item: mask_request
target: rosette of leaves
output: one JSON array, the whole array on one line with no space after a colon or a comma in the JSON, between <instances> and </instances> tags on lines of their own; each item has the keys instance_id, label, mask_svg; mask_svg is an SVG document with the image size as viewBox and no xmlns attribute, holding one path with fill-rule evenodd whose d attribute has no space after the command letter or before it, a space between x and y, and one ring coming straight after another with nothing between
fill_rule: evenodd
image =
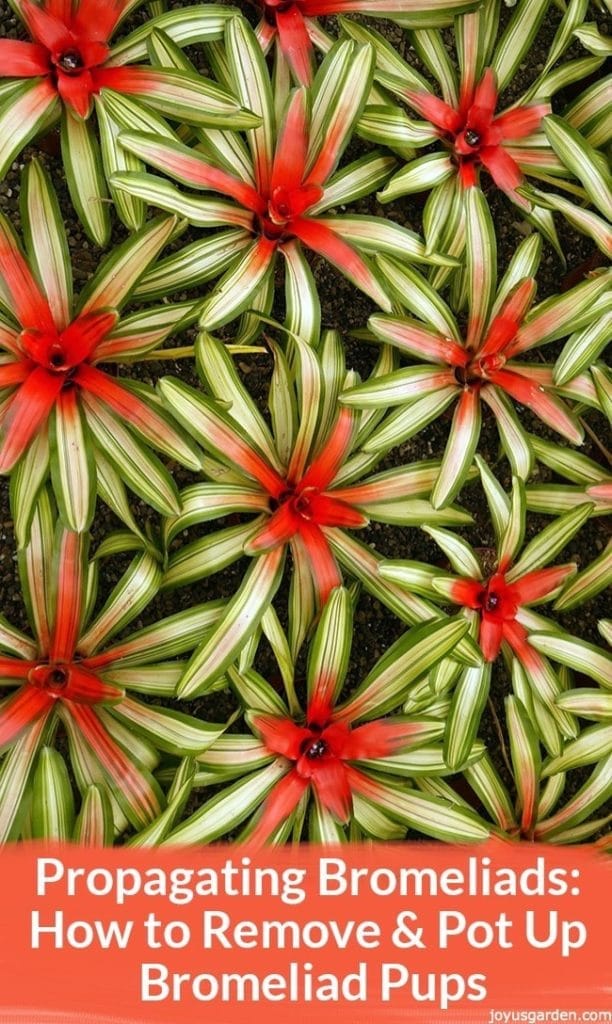
<instances>
[{"instance_id":1,"label":"rosette of leaves","mask_svg":"<svg viewBox=\"0 0 612 1024\"><path fill-rule=\"evenodd\" d=\"M427 771L446 773L438 740L444 729L443 718L386 715L398 706L410 685L453 649L468 627L461 617L430 623L409 630L389 649L348 699L340 701L347 674L352 636L352 607L349 592L339 587L333 591L323 611L310 647L306 677L306 709L302 710L292 682L288 705L257 672L229 669L229 678L243 705L251 734L229 735L199 758L195 784L212 784L223 787L168 836L168 844L208 844L247 823L239 838L253 847L295 840L306 832L312 840L335 843L360 838L399 838L408 827L445 841L476 842L486 839L487 829L475 812L418 792L406 779ZM476 743L468 759L471 763L482 755L482 746Z\"/></svg>"},{"instance_id":2,"label":"rosette of leaves","mask_svg":"<svg viewBox=\"0 0 612 1024\"><path fill-rule=\"evenodd\" d=\"M459 256L466 243L463 209L465 191L478 182L483 171L549 239L563 258L550 211L532 205L519 190L526 176L563 185L568 170L556 154L542 128L542 117L550 111L550 97L577 79L588 76L598 69L604 59L597 55L552 68L572 41L572 32L585 16L585 1L570 4L554 38L544 68L526 93L500 112L498 97L513 86L513 79L525 61L550 6L549 0L520 0L505 29L500 33L501 0L492 0L473 12L455 18L456 67L438 30L415 30L409 38L435 85L406 62L380 35L343 18L343 31L356 40L373 44L377 52L376 81L409 105L424 120L415 122L403 109L390 103L367 108L359 126L360 134L376 143L386 145L405 156L409 162L392 177L378 197L384 203L413 192L430 191L424 214L424 229L428 246ZM437 142L436 151L414 158L414 151ZM447 275L435 275L438 283Z\"/></svg>"},{"instance_id":3,"label":"rosette of leaves","mask_svg":"<svg viewBox=\"0 0 612 1024\"><path fill-rule=\"evenodd\" d=\"M315 19L321 16L327 17L340 14L358 13L379 18L388 18L408 27L428 28L452 25L454 16L476 6L475 0L289 0L256 0L256 6L261 9L262 17L255 30L265 54L277 39L280 51L288 64L294 77L299 84L307 86L312 84L314 65L314 46L325 46L325 36Z\"/></svg>"},{"instance_id":4,"label":"rosette of leaves","mask_svg":"<svg viewBox=\"0 0 612 1024\"><path fill-rule=\"evenodd\" d=\"M511 495L506 494L481 458L477 460L496 537L496 564L486 567L468 542L447 530L423 526L448 557L452 573L442 573L437 567L417 562L383 562L380 567L381 576L430 599L437 596L462 607L483 655L483 664L463 670L460 665L447 666L432 683L434 691L445 692L455 686L445 738L445 757L450 766L458 767L473 743L489 693L492 669L501 651L510 673L516 661L524 675L534 713L534 727L551 753L560 754L564 740L577 735L576 719L557 704L563 686L548 658L554 643L577 643L585 660L592 658L595 672L600 671L597 651L569 636L554 622L534 612L530 606L553 600L576 571L576 563L547 566L559 555L592 513L592 503L583 504L552 522L523 547L526 522L525 488L521 480L514 477ZM534 639L533 635L545 632L550 642Z\"/></svg>"},{"instance_id":5,"label":"rosette of leaves","mask_svg":"<svg viewBox=\"0 0 612 1024\"><path fill-rule=\"evenodd\" d=\"M211 199L180 191L168 181L150 174L125 173L112 176L113 186L152 205L178 214L196 228L220 229L174 254L159 266L163 281L154 273L144 278L139 293L146 297L159 293L161 287L192 288L226 270L201 306L201 327L212 332L250 308L269 314L274 296L274 274L279 253L283 255L286 273L286 302L288 311L300 306L301 319L315 319L316 287L303 251L308 248L326 259L384 310L392 307L377 272L368 261L368 254L383 250L403 259L455 265L455 261L426 253L424 244L413 232L378 217L341 215L333 210L371 193L385 181L395 164L395 158L372 152L337 170L372 84L373 50L347 41L335 45L320 67L311 90L289 90L289 82L272 81L256 38L244 21L231 20L227 28L222 68L237 94L261 119L261 126L246 132L246 146L235 133L201 131L195 147L146 133L122 132L118 141L125 150L186 186L215 193ZM257 331L260 323L250 318L250 329ZM173 50L176 63L186 59Z\"/></svg>"},{"instance_id":6,"label":"rosette of leaves","mask_svg":"<svg viewBox=\"0 0 612 1024\"><path fill-rule=\"evenodd\" d=\"M63 759L51 750L62 732L76 786L90 805L84 819L97 822L96 833L109 837L129 826L138 831L156 819L165 807L164 795L152 774L163 752L176 756L198 754L223 733L225 728L140 699L140 695L157 700L172 697L184 665L177 657L194 648L203 632L211 628L220 614L220 602L199 605L116 639L143 612L159 590L163 570L148 552L137 554L98 611L97 562L88 562L88 536L65 529L57 520L48 494L44 490L35 510L29 543L19 551L19 572L33 636L26 635L0 616L0 685L13 691L0 702L0 842L16 838L26 826L34 836L70 839L75 825L73 792Z\"/></svg>"},{"instance_id":7,"label":"rosette of leaves","mask_svg":"<svg viewBox=\"0 0 612 1024\"><path fill-rule=\"evenodd\" d=\"M436 513L426 498L441 466L435 461L418 462L371 475L378 458L364 455L358 446L378 419L337 405L340 389L356 379L346 371L344 351L337 332L325 332L317 351L294 336L292 366L279 346L272 343L275 365L269 396L271 430L241 382L223 344L209 335L201 335L197 346L199 370L212 394L201 392L174 378L162 378L158 391L178 422L209 454L203 465L208 481L182 491L182 512L165 523L165 541L167 546L188 527L237 513L249 517L238 524L223 528L170 552L163 583L166 588L188 585L235 562L246 553L253 561L214 633L199 646L180 684L179 695L184 699L206 691L224 671L259 624L281 582L290 550L289 637L294 657L316 615L333 588L342 582L341 566L404 621L412 623L441 615L436 608L383 581L377 572L379 556L351 534L373 521L418 526L425 520L459 524L471 521L463 510L452 507ZM375 373L388 365L389 350L384 350Z\"/></svg>"},{"instance_id":8,"label":"rosette of leaves","mask_svg":"<svg viewBox=\"0 0 612 1024\"><path fill-rule=\"evenodd\" d=\"M584 688L566 691L558 699L559 705L592 723L583 728L575 739L567 741L559 754L547 756L536 727L534 709L518 664L513 679L514 694L506 698L506 717L509 751L503 750L516 793L509 791L489 753L465 770L464 775L498 831L517 839L558 844L584 843L610 824L612 815L592 816L601 810L612 794L612 693ZM572 769L591 769L583 784L566 795Z\"/></svg>"},{"instance_id":9,"label":"rosette of leaves","mask_svg":"<svg viewBox=\"0 0 612 1024\"><path fill-rule=\"evenodd\" d=\"M411 365L342 393L340 401L349 407L378 408L397 407L364 442L365 451L385 451L409 438L442 413L452 402L457 402L439 476L432 493L432 504L439 509L458 494L470 469L479 441L483 401L495 416L502 446L514 474L526 480L533 470L534 452L525 428L510 400L523 405L552 429L577 446L582 443L585 431L574 409L562 398L601 409L599 394L590 375L582 371L602 341L601 299L610 289L609 271L593 276L560 295L555 295L532 307L537 285L535 277L541 258L541 240L536 233L520 243L501 282L497 283L497 244L490 212L481 190L475 187L466 190L465 203L467 234L466 261L467 325L464 333L452 309L418 272L382 255L378 260L399 302L420 319L388 313L371 316L368 325L376 338L427 364ZM522 361L521 356L571 334L572 379L559 383L557 365Z\"/></svg>"},{"instance_id":10,"label":"rosette of leaves","mask_svg":"<svg viewBox=\"0 0 612 1024\"><path fill-rule=\"evenodd\" d=\"M22 192L22 216L26 248L24 253L8 221L0 214L0 473L11 473L12 506L20 541L24 541L38 491L50 472L55 494L65 524L76 531L87 529L93 517L97 482L105 494L118 491L113 479L117 476L161 514L175 514L179 508L176 484L150 447L195 470L202 462L196 448L173 424L150 386L116 377L98 367L99 363L128 361L158 346L192 310L193 303L165 304L120 316L138 282L176 230L174 217L156 218L109 253L78 298L73 295L72 269L65 230L55 193L43 167L33 160L25 169Z\"/></svg>"},{"instance_id":11,"label":"rosette of leaves","mask_svg":"<svg viewBox=\"0 0 612 1024\"><path fill-rule=\"evenodd\" d=\"M142 0L50 0L8 0L30 35L30 41L0 39L0 95L0 135L3 139L0 178L29 141L61 121L62 154L72 201L87 232L96 243L103 246L110 240L111 227L106 176L117 170L140 165L122 155L117 145L118 124L106 102L107 96L126 96L137 122L148 124L149 112L160 112L174 121L240 128L257 122L226 89L192 72L148 66L147 34L157 26L184 44L193 39L220 38L227 19L238 13L235 9L214 5L198 6L169 13L130 35L114 48L109 45L112 34ZM116 207L123 221L134 231L143 225L144 205L123 199ZM91 117L95 106L97 132ZM148 127L155 126L160 120L155 116Z\"/></svg>"}]
</instances>

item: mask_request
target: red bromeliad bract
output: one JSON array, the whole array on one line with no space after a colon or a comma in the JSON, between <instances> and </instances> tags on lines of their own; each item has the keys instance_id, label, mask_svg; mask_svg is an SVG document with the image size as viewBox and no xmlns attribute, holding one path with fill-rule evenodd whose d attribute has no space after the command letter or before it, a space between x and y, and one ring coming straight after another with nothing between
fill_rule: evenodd
<instances>
[{"instance_id":1,"label":"red bromeliad bract","mask_svg":"<svg viewBox=\"0 0 612 1024\"><path fill-rule=\"evenodd\" d=\"M511 196L515 202L525 205L525 201L515 191L523 180L523 174L517 162L504 147L506 142L525 138L538 132L543 117L551 110L548 103L517 106L496 116L497 94L494 70L487 68L479 82L472 88L462 88L459 105L456 109L429 93L407 90L405 94L407 100L421 115L434 124L442 140L449 145L457 166L462 185L467 188L478 183L478 167L484 166L498 187Z\"/></svg>"}]
</instances>

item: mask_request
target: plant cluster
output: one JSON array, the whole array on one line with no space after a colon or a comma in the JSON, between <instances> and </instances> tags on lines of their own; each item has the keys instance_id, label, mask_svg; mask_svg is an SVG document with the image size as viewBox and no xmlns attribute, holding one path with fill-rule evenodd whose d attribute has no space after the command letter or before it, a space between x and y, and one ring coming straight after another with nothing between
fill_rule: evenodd
<instances>
[{"instance_id":1,"label":"plant cluster","mask_svg":"<svg viewBox=\"0 0 612 1024\"><path fill-rule=\"evenodd\" d=\"M565 629L562 615L595 599L612 581L612 545L603 543L590 559L566 557L574 538L612 509L609 455L598 435L612 418L612 383L603 353L612 332L612 189L608 167L612 122L602 65L612 49L600 4L576 0L265 0L256 16L225 5L106 0L7 0L21 24L16 38L0 38L0 178L22 161L19 219L0 213L0 480L10 503L19 579L30 628L19 628L7 604L0 625L0 842L34 838L140 845L237 839L253 848L307 838L325 843L422 835L449 842L478 842L493 834L532 841L608 843L606 802L612 795L612 669L610 620L601 620L598 643ZM51 158L24 149L57 134L71 211L102 256L80 291ZM318 282L327 263L371 314L345 333L327 324ZM354 667L364 599L395 624L393 641L358 678ZM592 256L553 293L538 301L543 257L566 263L561 238L580 238ZM504 215L519 218L523 236L507 259L498 228ZM244 353L268 369L265 399L247 384ZM410 194L423 198L421 234L407 225ZM546 36L546 56L526 82L523 67ZM411 458L420 436L444 436L442 445ZM414 557L413 536L435 545L428 561ZM398 538L391 551L377 550L375 528ZM178 594L178 611L160 616L161 595ZM100 538L100 501L117 523ZM173 364L173 374L147 375L154 364ZM496 424L500 450L491 452L489 422ZM576 451L588 436L595 459Z\"/></svg>"}]
</instances>

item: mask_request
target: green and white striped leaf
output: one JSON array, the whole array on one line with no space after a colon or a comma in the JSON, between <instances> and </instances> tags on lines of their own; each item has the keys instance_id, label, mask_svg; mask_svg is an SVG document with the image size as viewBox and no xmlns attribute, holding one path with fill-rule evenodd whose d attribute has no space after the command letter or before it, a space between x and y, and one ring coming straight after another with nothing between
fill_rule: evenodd
<instances>
[{"instance_id":1,"label":"green and white striped leaf","mask_svg":"<svg viewBox=\"0 0 612 1024\"><path fill-rule=\"evenodd\" d=\"M57 399L51 418L50 445L50 461L51 477L62 520L68 528L77 532L85 531L90 527L95 510L96 476L94 454L85 416L79 406L75 389L62 391Z\"/></svg>"},{"instance_id":2,"label":"green and white striped leaf","mask_svg":"<svg viewBox=\"0 0 612 1024\"><path fill-rule=\"evenodd\" d=\"M505 31L498 40L491 63L496 75L498 92L502 92L512 79L532 44L549 6L549 0L522 0L516 9Z\"/></svg>"},{"instance_id":3,"label":"green and white striped leaf","mask_svg":"<svg viewBox=\"0 0 612 1024\"><path fill-rule=\"evenodd\" d=\"M407 827L444 842L459 843L475 843L484 841L489 836L489 831L484 822L475 812L463 807L450 805L448 801L404 787L402 789L371 783L372 796L368 798L373 806L381 808Z\"/></svg>"},{"instance_id":4,"label":"green and white striped leaf","mask_svg":"<svg viewBox=\"0 0 612 1024\"><path fill-rule=\"evenodd\" d=\"M482 579L482 569L471 545L460 537L449 531L424 524L423 529L434 540L447 556L454 571L461 576L478 580ZM439 571L435 575L440 576Z\"/></svg>"},{"instance_id":5,"label":"green and white striped leaf","mask_svg":"<svg viewBox=\"0 0 612 1024\"><path fill-rule=\"evenodd\" d=\"M508 396L500 389L491 384L481 388L481 397L489 406L495 416L502 446L511 466L513 475L525 480L532 474L534 458L528 437Z\"/></svg>"},{"instance_id":6,"label":"green and white striped leaf","mask_svg":"<svg viewBox=\"0 0 612 1024\"><path fill-rule=\"evenodd\" d=\"M561 755L547 761L544 765L542 771L543 778L597 762L606 757L612 748L612 725L601 723L589 727L583 730L577 738L566 745Z\"/></svg>"},{"instance_id":7,"label":"green and white striped leaf","mask_svg":"<svg viewBox=\"0 0 612 1024\"><path fill-rule=\"evenodd\" d=\"M499 571L505 572L506 567L511 566L523 546L526 522L526 493L524 484L520 477L513 477L509 512L505 530L498 546L498 559Z\"/></svg>"},{"instance_id":8,"label":"green and white striped leaf","mask_svg":"<svg viewBox=\"0 0 612 1024\"><path fill-rule=\"evenodd\" d=\"M547 633L536 633L529 636L529 643L543 654L564 665L590 677L607 689L612 689L612 658L600 648L576 637Z\"/></svg>"},{"instance_id":9,"label":"green and white striped leaf","mask_svg":"<svg viewBox=\"0 0 612 1024\"><path fill-rule=\"evenodd\" d=\"M98 847L112 845L114 834L113 812L108 793L102 783L91 783L84 792L80 811L75 823L72 839L78 844Z\"/></svg>"},{"instance_id":10,"label":"green and white striped leaf","mask_svg":"<svg viewBox=\"0 0 612 1024\"><path fill-rule=\"evenodd\" d=\"M585 503L550 524L528 543L519 559L512 567L506 575L507 582L511 583L528 573L535 571L556 558L590 516L593 504Z\"/></svg>"},{"instance_id":11,"label":"green and white striped leaf","mask_svg":"<svg viewBox=\"0 0 612 1024\"><path fill-rule=\"evenodd\" d=\"M568 383L579 374L590 367L598 358L603 351L612 336L612 300L609 295L604 298L604 302L599 301L594 304L593 313L596 318L591 325L573 334L564 347L556 362L553 375L555 384L559 387Z\"/></svg>"},{"instance_id":12,"label":"green and white striped leaf","mask_svg":"<svg viewBox=\"0 0 612 1024\"><path fill-rule=\"evenodd\" d=\"M554 604L555 611L567 611L586 601L591 600L600 592L612 586L612 540L610 540L605 550L589 564L589 566L568 582Z\"/></svg>"},{"instance_id":13,"label":"green and white striped leaf","mask_svg":"<svg viewBox=\"0 0 612 1024\"><path fill-rule=\"evenodd\" d=\"M444 759L450 771L461 771L467 765L479 729L480 721L489 693L491 673L491 663L484 663L477 667L464 669L454 692L444 738Z\"/></svg>"},{"instance_id":14,"label":"green and white striped leaf","mask_svg":"<svg viewBox=\"0 0 612 1024\"><path fill-rule=\"evenodd\" d=\"M612 719L612 693L605 692L600 689L579 688L574 690L569 690L557 697L557 703L561 708L581 717L597 721Z\"/></svg>"},{"instance_id":15,"label":"green and white striped leaf","mask_svg":"<svg viewBox=\"0 0 612 1024\"><path fill-rule=\"evenodd\" d=\"M6 84L8 88L0 98L3 101L0 106L0 136L3 140L2 155L0 162L0 179L4 179L13 162L27 143L38 135L46 126L50 126L58 117L61 107L56 90L48 79L36 77Z\"/></svg>"},{"instance_id":16,"label":"green and white striped leaf","mask_svg":"<svg viewBox=\"0 0 612 1024\"><path fill-rule=\"evenodd\" d=\"M380 203L391 202L407 194L418 193L427 191L447 180L455 173L455 168L450 157L443 153L433 153L414 160L392 177L383 190L376 195Z\"/></svg>"},{"instance_id":17,"label":"green and white striped leaf","mask_svg":"<svg viewBox=\"0 0 612 1024\"><path fill-rule=\"evenodd\" d=\"M105 180L99 143L90 122L73 116L65 109L62 116L61 129L61 144L63 164L72 201L81 221L90 237L98 246L106 247L110 239L111 227L108 193Z\"/></svg>"},{"instance_id":18,"label":"green and white striped leaf","mask_svg":"<svg viewBox=\"0 0 612 1024\"><path fill-rule=\"evenodd\" d=\"M377 663L350 698L339 707L335 716L340 719L361 720L377 717L401 705L411 685L430 670L441 659L452 653L458 642L467 634L469 624L463 616L426 623L410 630L397 640Z\"/></svg>"},{"instance_id":19,"label":"green and white striped leaf","mask_svg":"<svg viewBox=\"0 0 612 1024\"><path fill-rule=\"evenodd\" d=\"M332 591L324 606L309 652L307 672L307 694L309 706L314 700L331 705L335 704L344 683L348 669L353 633L353 622L352 605L349 593L344 587L338 587Z\"/></svg>"},{"instance_id":20,"label":"green and white striped leaf","mask_svg":"<svg viewBox=\"0 0 612 1024\"><path fill-rule=\"evenodd\" d=\"M113 709L113 715L136 732L148 739L159 749L179 757L200 754L215 742L225 731L226 725L209 723L170 708L153 707L127 697Z\"/></svg>"},{"instance_id":21,"label":"green and white striped leaf","mask_svg":"<svg viewBox=\"0 0 612 1024\"><path fill-rule=\"evenodd\" d=\"M225 39L227 60L232 73L238 97L243 105L261 119L260 125L249 131L247 139L252 157L257 187L266 195L270 182L275 142L274 135L275 121L274 106L269 75L260 45L248 23L243 18L232 18L227 25Z\"/></svg>"},{"instance_id":22,"label":"green and white striped leaf","mask_svg":"<svg viewBox=\"0 0 612 1024\"><path fill-rule=\"evenodd\" d=\"M521 830L524 835L529 836L536 821L539 799L539 784L541 764L541 758L538 740L528 715L522 703L513 696L508 696L506 700L506 713L510 743L510 752L518 794L518 802L521 815Z\"/></svg>"},{"instance_id":23,"label":"green and white striped leaf","mask_svg":"<svg viewBox=\"0 0 612 1024\"><path fill-rule=\"evenodd\" d=\"M517 823L509 793L488 754L486 752L483 757L464 771L465 778L497 825L505 832L511 832L517 829Z\"/></svg>"},{"instance_id":24,"label":"green and white striped leaf","mask_svg":"<svg viewBox=\"0 0 612 1024\"><path fill-rule=\"evenodd\" d=\"M107 63L111 66L120 66L148 59L148 38L152 31L162 32L178 45L182 47L201 42L207 43L222 39L228 21L238 15L238 8L211 3L188 6L181 9L168 11L151 20L147 21L113 46Z\"/></svg>"},{"instance_id":25,"label":"green and white striped leaf","mask_svg":"<svg viewBox=\"0 0 612 1024\"><path fill-rule=\"evenodd\" d=\"M608 175L603 171L598 153L581 135L578 131L557 115L548 115L543 121L543 126L550 143L561 160L582 184L594 205L601 211L608 220L612 220L612 188Z\"/></svg>"},{"instance_id":26,"label":"green and white striped leaf","mask_svg":"<svg viewBox=\"0 0 612 1024\"><path fill-rule=\"evenodd\" d=\"M48 714L40 717L13 745L0 764L0 844L15 840L19 837L22 813L25 809L23 805L25 793L30 780L40 745L44 735Z\"/></svg>"},{"instance_id":27,"label":"green and white striped leaf","mask_svg":"<svg viewBox=\"0 0 612 1024\"><path fill-rule=\"evenodd\" d=\"M96 117L99 131L102 160L106 178L109 183L110 193L121 221L132 231L139 231L144 224L145 214L145 207L143 202L126 191L115 187L109 181L112 174L126 172L139 172L143 170L142 163L118 143L118 136L123 127L112 116L103 100L95 96Z\"/></svg>"},{"instance_id":28,"label":"green and white striped leaf","mask_svg":"<svg viewBox=\"0 0 612 1024\"><path fill-rule=\"evenodd\" d=\"M32 797L31 814L32 838L67 842L71 837L75 821L74 798L66 764L60 753L52 748L45 746L40 750L32 782Z\"/></svg>"},{"instance_id":29,"label":"green and white striped leaf","mask_svg":"<svg viewBox=\"0 0 612 1024\"><path fill-rule=\"evenodd\" d=\"M159 563L145 551L136 557L115 587L101 610L79 641L79 652L88 656L93 654L114 635L140 614L159 590L162 579L162 573Z\"/></svg>"},{"instance_id":30,"label":"green and white striped leaf","mask_svg":"<svg viewBox=\"0 0 612 1024\"><path fill-rule=\"evenodd\" d=\"M29 263L42 286L49 303L56 327L61 331L71 321L72 307L72 269L66 234L57 198L49 176L38 160L33 159L26 166L23 173L21 199L21 213L23 232Z\"/></svg>"},{"instance_id":31,"label":"green and white striped leaf","mask_svg":"<svg viewBox=\"0 0 612 1024\"><path fill-rule=\"evenodd\" d=\"M162 845L208 844L225 834L231 832L257 809L261 806L266 796L287 772L289 763L284 759L278 757L272 764L225 789L206 803L193 815L175 829Z\"/></svg>"},{"instance_id":32,"label":"green and white striped leaf","mask_svg":"<svg viewBox=\"0 0 612 1024\"><path fill-rule=\"evenodd\" d=\"M553 816L540 822L535 831L535 838L546 841L553 841L555 833L574 827L580 824L594 813L612 794L612 752L598 763L588 779L576 794Z\"/></svg>"},{"instance_id":33,"label":"green and white striped leaf","mask_svg":"<svg viewBox=\"0 0 612 1024\"><path fill-rule=\"evenodd\" d=\"M178 688L178 695L184 700L207 691L232 663L244 643L257 627L263 614L274 596L282 578L284 563L284 548L280 546L254 560L237 592L227 605L224 614L212 633L197 649L187 667Z\"/></svg>"}]
</instances>

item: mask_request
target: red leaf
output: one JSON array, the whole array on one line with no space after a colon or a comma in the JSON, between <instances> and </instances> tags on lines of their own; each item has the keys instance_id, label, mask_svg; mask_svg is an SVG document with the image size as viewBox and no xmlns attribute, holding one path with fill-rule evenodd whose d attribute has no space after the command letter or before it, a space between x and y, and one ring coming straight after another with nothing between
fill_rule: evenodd
<instances>
[{"instance_id":1,"label":"red leaf","mask_svg":"<svg viewBox=\"0 0 612 1024\"><path fill-rule=\"evenodd\" d=\"M300 526L300 533L305 545L318 599L320 605L324 604L332 589L342 584L342 577L327 540L319 527L302 519Z\"/></svg>"},{"instance_id":2,"label":"red leaf","mask_svg":"<svg viewBox=\"0 0 612 1024\"><path fill-rule=\"evenodd\" d=\"M64 376L52 374L42 367L36 367L16 392L9 407L3 423L3 438L0 448L0 472L8 472L25 452L30 442L38 430L46 421L64 383Z\"/></svg>"},{"instance_id":3,"label":"red leaf","mask_svg":"<svg viewBox=\"0 0 612 1024\"><path fill-rule=\"evenodd\" d=\"M370 269L360 255L346 242L327 226L313 219L299 217L291 221L291 231L307 246L326 258L384 309L390 310L390 302Z\"/></svg>"},{"instance_id":4,"label":"red leaf","mask_svg":"<svg viewBox=\"0 0 612 1024\"><path fill-rule=\"evenodd\" d=\"M500 311L491 324L485 341L479 353L480 357L500 352L506 348L514 338L525 316L533 301L537 286L535 279L526 277L514 290L503 305Z\"/></svg>"},{"instance_id":5,"label":"red leaf","mask_svg":"<svg viewBox=\"0 0 612 1024\"><path fill-rule=\"evenodd\" d=\"M450 600L457 604L474 609L479 609L481 606L480 600L483 590L483 585L481 581L464 578L458 578L451 583L449 590L449 594Z\"/></svg>"},{"instance_id":6,"label":"red leaf","mask_svg":"<svg viewBox=\"0 0 612 1024\"><path fill-rule=\"evenodd\" d=\"M53 704L53 699L46 692L28 684L26 684L7 700L0 705L0 748L16 739L22 731L37 720L40 716L49 712Z\"/></svg>"},{"instance_id":7,"label":"red leaf","mask_svg":"<svg viewBox=\"0 0 612 1024\"><path fill-rule=\"evenodd\" d=\"M50 660L63 662L72 660L75 650L81 620L83 591L85 586L84 574L83 541L82 535L68 530L63 530L60 538L57 563L57 587L55 607L55 617L50 648Z\"/></svg>"},{"instance_id":8,"label":"red leaf","mask_svg":"<svg viewBox=\"0 0 612 1024\"><path fill-rule=\"evenodd\" d=\"M508 111L495 118L494 125L501 131L503 139L516 139L525 137L538 131L543 117L550 112L550 104L539 104L530 106L522 106Z\"/></svg>"},{"instance_id":9,"label":"red leaf","mask_svg":"<svg viewBox=\"0 0 612 1024\"><path fill-rule=\"evenodd\" d=\"M51 69L48 50L42 46L36 43L25 42L8 39L1 39L0 44L0 77L28 77L49 74Z\"/></svg>"},{"instance_id":10,"label":"red leaf","mask_svg":"<svg viewBox=\"0 0 612 1024\"><path fill-rule=\"evenodd\" d=\"M407 722L402 723L380 720L367 723L358 727L351 732L344 746L342 757L351 760L375 759L388 756L405 748L410 745L413 738L419 735L421 731L419 724Z\"/></svg>"},{"instance_id":11,"label":"red leaf","mask_svg":"<svg viewBox=\"0 0 612 1024\"><path fill-rule=\"evenodd\" d=\"M521 200L519 196L514 197L514 191L523 182L523 175L518 165L510 155L500 146L483 147L479 153L482 164L486 167L497 186L504 191L512 194L512 199Z\"/></svg>"},{"instance_id":12,"label":"red leaf","mask_svg":"<svg viewBox=\"0 0 612 1024\"><path fill-rule=\"evenodd\" d=\"M311 731L306 728L297 726L291 719L274 715L258 714L253 717L252 722L254 728L260 735L263 742L269 751L295 761L300 757L302 743L311 737Z\"/></svg>"},{"instance_id":13,"label":"red leaf","mask_svg":"<svg viewBox=\"0 0 612 1024\"><path fill-rule=\"evenodd\" d=\"M20 12L32 36L45 47L51 51L61 52L75 46L76 41L75 37L63 20L57 17L49 11L27 0L21 0L19 7Z\"/></svg>"},{"instance_id":14,"label":"red leaf","mask_svg":"<svg viewBox=\"0 0 612 1024\"><path fill-rule=\"evenodd\" d=\"M342 762L334 758L322 759L313 773L311 782L322 805L326 808L342 823L346 823L349 819L352 805L351 792L345 767Z\"/></svg>"},{"instance_id":15,"label":"red leaf","mask_svg":"<svg viewBox=\"0 0 612 1024\"><path fill-rule=\"evenodd\" d=\"M291 5L288 9L276 11L276 22L282 51L301 86L308 86L312 83L313 69L313 48L302 13L296 5Z\"/></svg>"},{"instance_id":16,"label":"red leaf","mask_svg":"<svg viewBox=\"0 0 612 1024\"><path fill-rule=\"evenodd\" d=\"M55 325L49 304L36 281L14 238L0 224L0 274L3 278L10 297L12 313L24 328L30 327L38 330L55 332Z\"/></svg>"},{"instance_id":17,"label":"red leaf","mask_svg":"<svg viewBox=\"0 0 612 1024\"><path fill-rule=\"evenodd\" d=\"M491 382L502 388L513 398L530 409L554 430L563 435L574 444L581 444L583 436L559 399L549 394L538 384L530 380L527 376L509 369L502 369L490 375Z\"/></svg>"},{"instance_id":18,"label":"red leaf","mask_svg":"<svg viewBox=\"0 0 612 1024\"><path fill-rule=\"evenodd\" d=\"M37 664L31 661L25 661L21 659L8 656L0 655L0 679L6 680L11 679L27 679L29 671Z\"/></svg>"},{"instance_id":19,"label":"red leaf","mask_svg":"<svg viewBox=\"0 0 612 1024\"><path fill-rule=\"evenodd\" d=\"M261 848L280 824L292 813L309 785L309 780L300 777L294 769L279 781L265 801L262 815L248 840L248 847L256 850Z\"/></svg>"},{"instance_id":20,"label":"red leaf","mask_svg":"<svg viewBox=\"0 0 612 1024\"><path fill-rule=\"evenodd\" d=\"M300 528L300 519L293 511L289 500L277 509L269 519L245 546L245 554L258 554L270 550L279 545L287 543Z\"/></svg>"},{"instance_id":21,"label":"red leaf","mask_svg":"<svg viewBox=\"0 0 612 1024\"><path fill-rule=\"evenodd\" d=\"M495 660L499 653L502 640L505 635L506 629L509 623L500 618L494 618L483 613L481 617L479 635L479 645L486 661L491 662Z\"/></svg>"},{"instance_id":22,"label":"red leaf","mask_svg":"<svg viewBox=\"0 0 612 1024\"><path fill-rule=\"evenodd\" d=\"M322 526L334 526L348 528L362 528L368 525L368 518L345 502L336 499L332 494L314 494L310 497L309 502L313 521Z\"/></svg>"},{"instance_id":23,"label":"red leaf","mask_svg":"<svg viewBox=\"0 0 612 1024\"><path fill-rule=\"evenodd\" d=\"M93 93L97 91L92 75L88 69L84 69L80 74L76 75L65 74L58 70L57 75L57 88L61 98L67 106L71 108L80 118L86 119L91 111Z\"/></svg>"},{"instance_id":24,"label":"red leaf","mask_svg":"<svg viewBox=\"0 0 612 1024\"><path fill-rule=\"evenodd\" d=\"M422 116L444 132L454 133L460 130L462 123L461 115L451 106L434 95L423 91L418 91L407 89L403 94L408 103Z\"/></svg>"},{"instance_id":25,"label":"red leaf","mask_svg":"<svg viewBox=\"0 0 612 1024\"><path fill-rule=\"evenodd\" d=\"M527 574L508 586L508 590L518 605L532 603L553 594L569 575L576 571L576 563L568 564L537 570Z\"/></svg>"},{"instance_id":26,"label":"red leaf","mask_svg":"<svg viewBox=\"0 0 612 1024\"><path fill-rule=\"evenodd\" d=\"M326 440L308 468L301 482L301 488L312 487L323 490L330 485L344 462L352 444L355 421L355 417L349 408L343 407L339 411Z\"/></svg>"}]
</instances>

